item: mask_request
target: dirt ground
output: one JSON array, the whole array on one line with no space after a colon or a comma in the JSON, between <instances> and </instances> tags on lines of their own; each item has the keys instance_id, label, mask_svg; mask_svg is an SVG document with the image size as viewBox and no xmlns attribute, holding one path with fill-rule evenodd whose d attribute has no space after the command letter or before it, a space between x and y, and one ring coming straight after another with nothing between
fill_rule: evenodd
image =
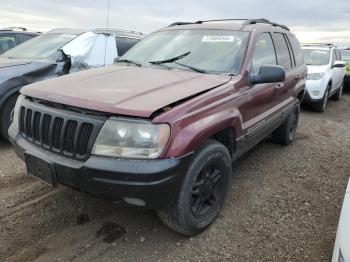
<instances>
[{"instance_id":1,"label":"dirt ground","mask_svg":"<svg viewBox=\"0 0 350 262\"><path fill-rule=\"evenodd\" d=\"M0 140L0 261L7 261L195 261L329 261L332 249L342 202L349 174L350 162L350 95L346 94L339 102L330 102L326 112L322 115L303 108L297 135L297 139L293 145L284 147L266 141L260 144L234 165L235 176L224 208L216 222L206 231L197 237L189 238L180 236L161 224L154 212L129 208L112 204L64 187L53 189L45 184L26 175L24 165L16 156L8 143Z\"/></svg>"}]
</instances>

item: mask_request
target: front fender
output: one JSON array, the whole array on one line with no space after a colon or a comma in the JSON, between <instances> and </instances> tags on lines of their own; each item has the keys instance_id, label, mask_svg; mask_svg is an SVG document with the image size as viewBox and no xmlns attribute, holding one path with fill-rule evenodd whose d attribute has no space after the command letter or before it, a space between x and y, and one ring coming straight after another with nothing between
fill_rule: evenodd
<instances>
[{"instance_id":1,"label":"front fender","mask_svg":"<svg viewBox=\"0 0 350 262\"><path fill-rule=\"evenodd\" d=\"M242 131L242 118L240 112L236 109L231 108L229 109L222 110L203 116L196 116L198 117L191 116L178 122L178 123L172 126L172 133L168 149L164 157L173 157L185 155L195 150L201 143L215 134L225 129L229 128L233 129L234 134L239 135Z\"/></svg>"}]
</instances>

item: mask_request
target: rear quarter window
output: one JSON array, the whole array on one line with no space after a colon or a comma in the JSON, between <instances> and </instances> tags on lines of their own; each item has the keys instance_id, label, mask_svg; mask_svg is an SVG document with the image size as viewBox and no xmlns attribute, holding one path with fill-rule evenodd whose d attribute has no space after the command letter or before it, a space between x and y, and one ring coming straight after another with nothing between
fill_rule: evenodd
<instances>
[{"instance_id":1,"label":"rear quarter window","mask_svg":"<svg viewBox=\"0 0 350 262\"><path fill-rule=\"evenodd\" d=\"M116 43L118 52L118 56L120 56L124 55L127 51L137 43L141 40L139 39L125 37L121 37L117 36L114 38L116 39Z\"/></svg>"},{"instance_id":2,"label":"rear quarter window","mask_svg":"<svg viewBox=\"0 0 350 262\"><path fill-rule=\"evenodd\" d=\"M296 66L299 66L304 64L304 58L302 50L299 42L296 37L292 35L288 35L288 38L291 44L293 50Z\"/></svg>"}]
</instances>

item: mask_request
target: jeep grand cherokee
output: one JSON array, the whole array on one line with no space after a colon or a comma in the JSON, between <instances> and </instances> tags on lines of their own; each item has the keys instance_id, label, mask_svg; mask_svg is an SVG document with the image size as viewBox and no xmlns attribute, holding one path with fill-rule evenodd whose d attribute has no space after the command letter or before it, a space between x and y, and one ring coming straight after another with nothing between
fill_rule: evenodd
<instances>
[{"instance_id":1,"label":"jeep grand cherokee","mask_svg":"<svg viewBox=\"0 0 350 262\"><path fill-rule=\"evenodd\" d=\"M223 207L230 179L233 161L270 134L275 142L286 145L293 142L298 122L299 105L304 95L307 70L299 43L287 27L262 19L254 20L201 21L191 23L175 23L148 36L123 56L115 66L90 70L34 84L23 88L15 108L14 121L9 130L10 139L19 155L26 163L28 173L54 186L61 184L94 194L112 201L122 201L127 204L157 210L162 221L175 231L185 235L195 235L212 223Z\"/></svg>"}]
</instances>

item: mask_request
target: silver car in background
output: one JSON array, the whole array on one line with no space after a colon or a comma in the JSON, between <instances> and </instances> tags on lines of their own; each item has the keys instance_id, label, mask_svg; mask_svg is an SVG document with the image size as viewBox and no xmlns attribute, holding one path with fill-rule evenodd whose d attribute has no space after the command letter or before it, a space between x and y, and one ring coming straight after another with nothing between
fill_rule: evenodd
<instances>
[{"instance_id":1,"label":"silver car in background","mask_svg":"<svg viewBox=\"0 0 350 262\"><path fill-rule=\"evenodd\" d=\"M307 91L304 100L304 102L311 104L314 110L320 112L324 112L329 98L331 97L335 100L339 100L342 94L343 88L343 83L345 72L345 63L342 59L340 52L333 44L304 44L302 47L305 61L308 66L308 73L306 85L306 89Z\"/></svg>"}]
</instances>

